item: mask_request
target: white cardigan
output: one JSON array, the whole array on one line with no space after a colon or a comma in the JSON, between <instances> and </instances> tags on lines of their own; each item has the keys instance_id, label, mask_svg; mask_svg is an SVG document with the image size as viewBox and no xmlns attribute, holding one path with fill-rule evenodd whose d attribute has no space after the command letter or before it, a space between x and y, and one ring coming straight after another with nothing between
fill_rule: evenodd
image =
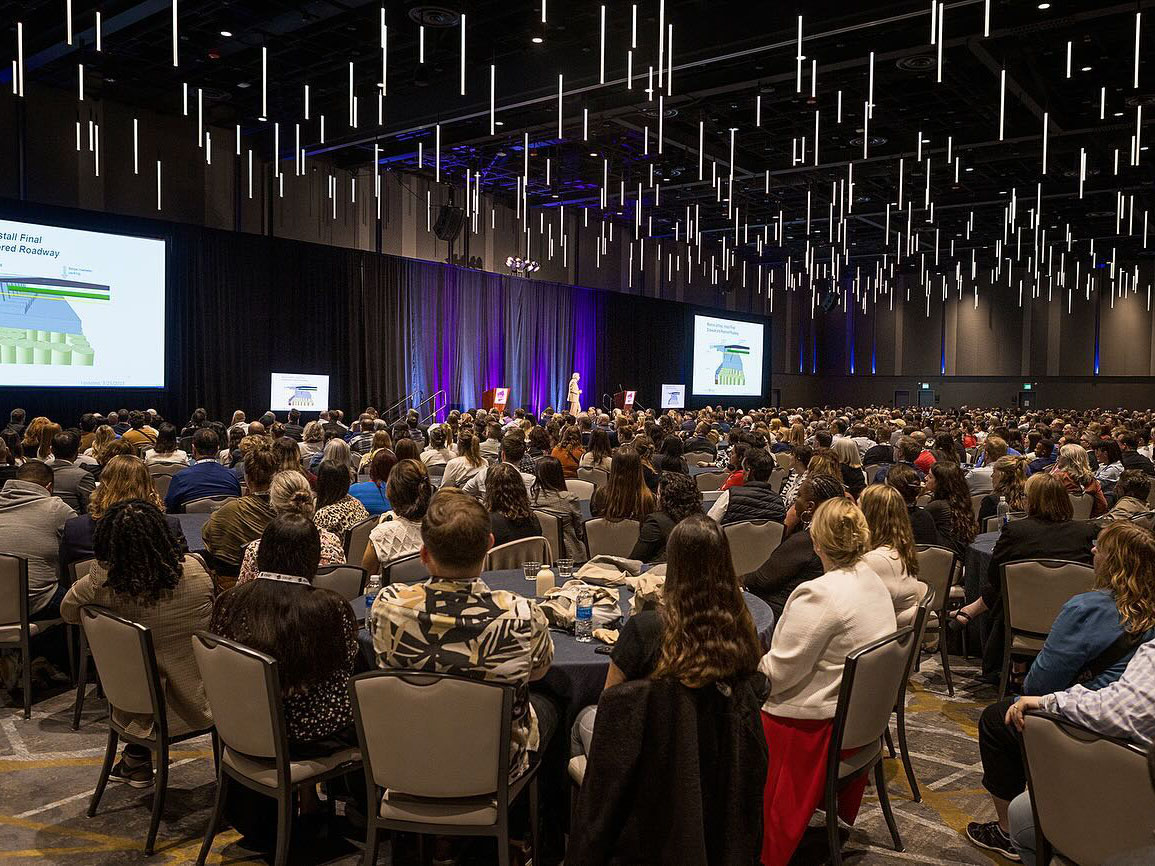
<instances>
[{"instance_id":1,"label":"white cardigan","mask_svg":"<svg viewBox=\"0 0 1155 866\"><path fill-rule=\"evenodd\" d=\"M926 584L909 575L896 550L888 546L881 546L867 553L862 560L881 578L891 597L898 627L904 627L913 623L918 606L924 598L927 588Z\"/></svg>"},{"instance_id":2,"label":"white cardigan","mask_svg":"<svg viewBox=\"0 0 1155 866\"><path fill-rule=\"evenodd\" d=\"M892 598L879 577L865 562L861 561L850 569L836 569L798 586L788 599L774 634L771 649L761 660L759 668L770 680L771 692L762 709L775 716L802 719L832 719L835 714L846 656L853 651L897 630Z\"/></svg>"}]
</instances>

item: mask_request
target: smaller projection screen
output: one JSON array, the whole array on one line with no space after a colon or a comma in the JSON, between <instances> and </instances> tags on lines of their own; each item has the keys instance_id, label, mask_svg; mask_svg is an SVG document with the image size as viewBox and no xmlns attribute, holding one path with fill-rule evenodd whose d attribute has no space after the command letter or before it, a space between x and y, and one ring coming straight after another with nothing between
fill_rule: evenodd
<instances>
[{"instance_id":1,"label":"smaller projection screen","mask_svg":"<svg viewBox=\"0 0 1155 866\"><path fill-rule=\"evenodd\" d=\"M693 370L691 392L693 396L758 397L762 395L763 383L765 325L760 322L746 321L696 314L694 318L693 337Z\"/></svg>"}]
</instances>

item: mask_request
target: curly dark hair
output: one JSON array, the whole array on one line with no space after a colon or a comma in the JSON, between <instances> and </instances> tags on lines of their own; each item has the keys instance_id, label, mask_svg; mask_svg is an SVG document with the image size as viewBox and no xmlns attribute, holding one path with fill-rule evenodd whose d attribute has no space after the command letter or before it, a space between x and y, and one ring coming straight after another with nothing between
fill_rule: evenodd
<instances>
[{"instance_id":1,"label":"curly dark hair","mask_svg":"<svg viewBox=\"0 0 1155 866\"><path fill-rule=\"evenodd\" d=\"M432 489L427 470L421 460L407 459L399 462L390 470L385 492L394 512L400 516L413 521L421 521L425 515L432 497Z\"/></svg>"},{"instance_id":2,"label":"curly dark hair","mask_svg":"<svg viewBox=\"0 0 1155 866\"><path fill-rule=\"evenodd\" d=\"M486 507L489 512L502 514L512 521L524 520L530 518L531 510L525 484L520 472L515 465L508 463L499 463L491 467L486 477Z\"/></svg>"},{"instance_id":3,"label":"curly dark hair","mask_svg":"<svg viewBox=\"0 0 1155 866\"><path fill-rule=\"evenodd\" d=\"M670 516L676 524L690 515L702 511L702 495L692 477L678 472L664 472L659 483L659 510Z\"/></svg>"},{"instance_id":4,"label":"curly dark hair","mask_svg":"<svg viewBox=\"0 0 1155 866\"><path fill-rule=\"evenodd\" d=\"M100 520L95 522L94 539L94 555L108 573L106 584L113 591L146 603L152 603L177 586L182 576L182 552L170 529L164 515L157 507L141 499L122 501L111 507Z\"/></svg>"}]
</instances>

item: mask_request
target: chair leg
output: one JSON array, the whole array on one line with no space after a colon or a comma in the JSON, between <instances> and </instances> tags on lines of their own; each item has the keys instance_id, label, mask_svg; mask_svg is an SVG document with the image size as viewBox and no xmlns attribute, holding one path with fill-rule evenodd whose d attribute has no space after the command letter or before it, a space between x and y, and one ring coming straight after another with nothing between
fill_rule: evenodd
<instances>
[{"instance_id":1,"label":"chair leg","mask_svg":"<svg viewBox=\"0 0 1155 866\"><path fill-rule=\"evenodd\" d=\"M375 815L367 815L367 820L365 848L363 860L363 866L375 866L378 856L380 841L380 834L376 825ZM371 802L369 807L372 808Z\"/></svg>"},{"instance_id":2,"label":"chair leg","mask_svg":"<svg viewBox=\"0 0 1155 866\"><path fill-rule=\"evenodd\" d=\"M77 661L75 653L76 648L74 636L74 631L77 627L65 623L66 644L68 656L69 666L70 681L75 683L77 676Z\"/></svg>"},{"instance_id":3,"label":"chair leg","mask_svg":"<svg viewBox=\"0 0 1155 866\"><path fill-rule=\"evenodd\" d=\"M168 750L167 743L161 743L154 755L156 759L155 780L154 778L152 811L149 830L146 840L145 853L151 856L154 852L154 847L164 803L167 788L168 774Z\"/></svg>"},{"instance_id":4,"label":"chair leg","mask_svg":"<svg viewBox=\"0 0 1155 866\"><path fill-rule=\"evenodd\" d=\"M80 725L85 701L85 694L87 683L88 662L86 644L82 636L79 653L77 679L77 690L74 704L72 730L78 730Z\"/></svg>"},{"instance_id":5,"label":"chair leg","mask_svg":"<svg viewBox=\"0 0 1155 866\"><path fill-rule=\"evenodd\" d=\"M118 736L115 731L110 728L104 759L96 787L93 793L87 813L89 817L95 816L98 805L106 786L116 755L118 743Z\"/></svg>"},{"instance_id":6,"label":"chair leg","mask_svg":"<svg viewBox=\"0 0 1155 866\"><path fill-rule=\"evenodd\" d=\"M201 849L196 862L196 866L203 866L211 849L213 841L224 812L227 790L227 778L224 773L218 771L217 781L218 785L213 811L209 819Z\"/></svg>"},{"instance_id":7,"label":"chair leg","mask_svg":"<svg viewBox=\"0 0 1155 866\"><path fill-rule=\"evenodd\" d=\"M893 740L890 732L889 725L888 725L885 731L884 736L885 743L888 749L890 759L896 757L896 752Z\"/></svg>"},{"instance_id":8,"label":"chair leg","mask_svg":"<svg viewBox=\"0 0 1155 866\"><path fill-rule=\"evenodd\" d=\"M498 866L511 866L510 845L507 819L504 825L500 826L496 834L497 850L497 860Z\"/></svg>"},{"instance_id":9,"label":"chair leg","mask_svg":"<svg viewBox=\"0 0 1155 866\"><path fill-rule=\"evenodd\" d=\"M31 656L29 643L26 641L21 645L24 719L26 720L30 719L32 702L31 697Z\"/></svg>"},{"instance_id":10,"label":"chair leg","mask_svg":"<svg viewBox=\"0 0 1155 866\"><path fill-rule=\"evenodd\" d=\"M1009 635L1005 647L1004 656L1000 680L1000 687L998 699L1003 700L1006 696L1009 687L1011 663L1011 653Z\"/></svg>"},{"instance_id":11,"label":"chair leg","mask_svg":"<svg viewBox=\"0 0 1155 866\"><path fill-rule=\"evenodd\" d=\"M837 801L837 793L834 787L828 784L825 794L825 811L827 838L829 850L829 861L832 866L841 866L842 862L841 853L841 843L838 826Z\"/></svg>"},{"instance_id":12,"label":"chair leg","mask_svg":"<svg viewBox=\"0 0 1155 866\"><path fill-rule=\"evenodd\" d=\"M287 862L289 847L291 836L293 812L292 808L293 800L291 788L280 792L277 798L277 837L274 862L274 866L284 866Z\"/></svg>"},{"instance_id":13,"label":"chair leg","mask_svg":"<svg viewBox=\"0 0 1155 866\"><path fill-rule=\"evenodd\" d=\"M954 691L945 634L940 637L940 656L942 664L943 673L947 686L949 697L954 697Z\"/></svg>"},{"instance_id":14,"label":"chair leg","mask_svg":"<svg viewBox=\"0 0 1155 866\"><path fill-rule=\"evenodd\" d=\"M878 799L893 840L896 852L901 852L905 850L895 820L890 803L881 761L875 762L874 773Z\"/></svg>"},{"instance_id":15,"label":"chair leg","mask_svg":"<svg viewBox=\"0 0 1155 866\"><path fill-rule=\"evenodd\" d=\"M905 706L900 703L897 709L897 731L899 750L912 793L914 802L921 802L921 797L909 753L906 734L905 721Z\"/></svg>"},{"instance_id":16,"label":"chair leg","mask_svg":"<svg viewBox=\"0 0 1155 866\"><path fill-rule=\"evenodd\" d=\"M530 836L533 848L539 862L541 862L540 847L541 836L539 818L539 794L538 781L536 776L531 780L529 793L530 801L529 805L530 809Z\"/></svg>"}]
</instances>

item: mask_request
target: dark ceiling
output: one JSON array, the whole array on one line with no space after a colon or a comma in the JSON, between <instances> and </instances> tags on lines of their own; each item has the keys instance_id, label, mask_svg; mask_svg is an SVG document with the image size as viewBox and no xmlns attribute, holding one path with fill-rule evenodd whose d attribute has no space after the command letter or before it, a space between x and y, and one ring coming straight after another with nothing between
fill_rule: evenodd
<instances>
[{"instance_id":1,"label":"dark ceiling","mask_svg":"<svg viewBox=\"0 0 1155 866\"><path fill-rule=\"evenodd\" d=\"M600 3L548 0L546 25L541 23L541 1L387 2L388 88L378 126L381 3L357 0L278 3L261 0L181 0L178 69L172 66L171 0L73 1L74 46L65 44L64 0L0 2L4 22L23 21L28 78L75 89L77 62L85 63L88 90L122 102L177 113L183 83L203 91L209 122L233 125L271 147L271 121L301 126L308 152L329 154L341 168L369 170L377 145L383 170L431 173L435 125L441 123L441 168L446 180L480 172L482 189L514 203L524 163L523 135L532 143L528 200L534 207L589 206L598 220L605 159L609 165L608 219L631 225L642 184L642 236L685 239L687 213L704 243L724 244L746 262L799 264L810 248L814 268L841 256L840 273L873 272L884 254L919 252L929 273L969 276L972 248L979 271L995 268L995 248L1017 265L1054 274L1097 249L1094 264L1145 256L1143 226L1155 179L1148 143L1155 135L1155 2L961 0L943 4L941 82L929 2L804 0L795 3L665 0L665 21L673 26L673 92L663 97L662 144L658 153L658 100L647 98L647 69L657 63L660 0L638 0L633 89L624 85L634 3L607 1L606 85L599 85ZM269 123L260 122L261 46L269 52ZM348 124L348 63L353 63L360 124ZM461 12L466 13L466 95L459 95ZM1144 11L1139 86L1134 88L1136 14ZM489 65L495 69L498 134L490 135ZM1004 67L1007 80L1004 139L999 138L999 86ZM797 90L797 15L803 18L802 93ZM874 111L864 124L871 51L874 55ZM103 13L103 51L95 52L92 29L96 9ZM1137 167L1130 164L1140 110L1144 129ZM557 130L559 73L564 75L563 136ZM424 64L418 61L419 21L425 24ZM704 179L699 179L699 134L705 137ZM1044 114L1048 122L1046 175L1042 171ZM310 87L311 120L303 121L305 84ZM1080 163L1084 150L1088 175L1080 198ZM733 187L729 187L731 130L734 144ZM318 140L321 113L326 114L326 142ZM982 33L989 6L990 36Z\"/></svg>"}]
</instances>

